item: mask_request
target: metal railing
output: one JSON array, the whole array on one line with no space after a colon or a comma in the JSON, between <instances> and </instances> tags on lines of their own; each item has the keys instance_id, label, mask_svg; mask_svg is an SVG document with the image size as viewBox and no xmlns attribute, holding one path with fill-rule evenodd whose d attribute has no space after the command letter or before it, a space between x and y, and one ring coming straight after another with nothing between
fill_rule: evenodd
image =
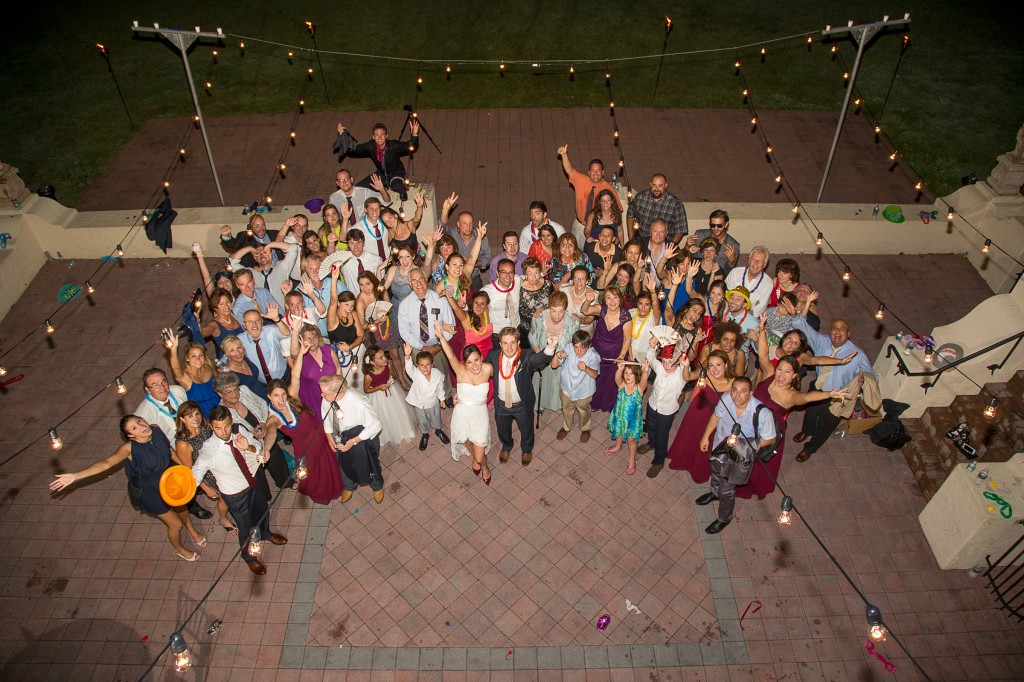
<instances>
[{"instance_id":1,"label":"metal railing","mask_svg":"<svg viewBox=\"0 0 1024 682\"><path fill-rule=\"evenodd\" d=\"M903 359L901 350L891 343L886 345L886 358L892 357L895 352L898 367L896 373L911 377L936 377L933 381L921 383L921 387L926 391L937 384L943 373L947 371L1012 342L1012 346L1002 361L985 367L993 374L1003 367L1024 339L1024 331L1021 331L1004 339L956 360L948 361L940 355L935 354L934 368L926 371L911 371Z\"/></svg>"},{"instance_id":2,"label":"metal railing","mask_svg":"<svg viewBox=\"0 0 1024 682\"><path fill-rule=\"evenodd\" d=\"M1024 564L1020 563L1024 555L1024 549L1021 549L1007 565L999 567L1002 562L1024 542L1024 534L993 563L989 554L985 557L987 568L984 575L1001 609L1006 610L1008 617L1016 617L1019 622L1024 622L1024 587L1022 583L1024 579ZM1024 524L1024 521L1017 521L1018 524Z\"/></svg>"}]
</instances>

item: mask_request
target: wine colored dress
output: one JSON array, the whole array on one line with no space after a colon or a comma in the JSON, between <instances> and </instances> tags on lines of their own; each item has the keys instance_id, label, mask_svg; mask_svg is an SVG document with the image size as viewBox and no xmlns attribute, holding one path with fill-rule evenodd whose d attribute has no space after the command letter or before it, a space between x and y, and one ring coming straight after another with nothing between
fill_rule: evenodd
<instances>
[{"instance_id":1,"label":"wine colored dress","mask_svg":"<svg viewBox=\"0 0 1024 682\"><path fill-rule=\"evenodd\" d=\"M668 461L670 469L688 471L694 483L706 483L710 478L709 452L702 452L699 446L705 429L720 399L720 395L710 385L695 391L675 438L669 448Z\"/></svg>"},{"instance_id":2,"label":"wine colored dress","mask_svg":"<svg viewBox=\"0 0 1024 682\"><path fill-rule=\"evenodd\" d=\"M763 499L776 489L774 479L778 478L781 462L783 458L788 410L777 404L772 398L768 389L775 378L771 377L761 382L756 388L753 395L770 411L775 420L777 435L777 454L765 464L755 462L748 484L736 488L736 495L741 498L750 499L755 496L759 499ZM760 421L768 418L767 410L762 410L759 416Z\"/></svg>"},{"instance_id":3,"label":"wine colored dress","mask_svg":"<svg viewBox=\"0 0 1024 682\"><path fill-rule=\"evenodd\" d=\"M318 366L314 359L308 356L303 359L300 378L299 395L300 401L316 414L320 414L322 400L319 383L321 377L336 373L336 363L332 344L325 344L320 347L323 366Z\"/></svg>"},{"instance_id":4,"label":"wine colored dress","mask_svg":"<svg viewBox=\"0 0 1024 682\"><path fill-rule=\"evenodd\" d=\"M613 329L609 330L606 324L606 307L602 305L600 315L597 320L592 345L602 359L608 358L613 359L617 358L621 352L624 338L623 325L630 320L630 315L626 310L620 309L619 314L619 324ZM618 390L614 379L617 369L615 362L601 362L601 369L596 381L596 391L592 400L592 409L596 411L611 412L615 404Z\"/></svg>"},{"instance_id":5,"label":"wine colored dress","mask_svg":"<svg viewBox=\"0 0 1024 682\"><path fill-rule=\"evenodd\" d=\"M340 496L344 487L334 448L324 430L322 422L311 413L287 414L282 415L274 410L283 424L278 429L290 438L294 445L296 462L300 457L305 456L308 474L306 479L298 482L298 492L307 496L315 503L325 505ZM286 418L290 418L291 424L286 423Z\"/></svg>"}]
</instances>

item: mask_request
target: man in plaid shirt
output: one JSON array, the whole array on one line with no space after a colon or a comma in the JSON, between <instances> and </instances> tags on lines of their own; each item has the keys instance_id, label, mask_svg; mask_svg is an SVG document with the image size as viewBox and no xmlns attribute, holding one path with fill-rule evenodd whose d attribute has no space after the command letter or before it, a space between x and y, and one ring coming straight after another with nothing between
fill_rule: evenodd
<instances>
[{"instance_id":1,"label":"man in plaid shirt","mask_svg":"<svg viewBox=\"0 0 1024 682\"><path fill-rule=\"evenodd\" d=\"M662 173L652 176L650 189L639 192L630 204L627 213L627 223L631 236L635 238L638 232L644 244L650 239L651 223L658 218L667 222L669 239L677 244L688 232L688 228L685 210L681 201L674 195L667 191L668 185L667 179Z\"/></svg>"}]
</instances>

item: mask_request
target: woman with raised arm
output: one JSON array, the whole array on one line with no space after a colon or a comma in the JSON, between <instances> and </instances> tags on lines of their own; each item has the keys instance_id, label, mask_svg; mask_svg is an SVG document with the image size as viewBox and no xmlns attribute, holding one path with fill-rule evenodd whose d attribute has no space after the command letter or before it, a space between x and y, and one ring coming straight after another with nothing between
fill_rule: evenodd
<instances>
[{"instance_id":1,"label":"woman with raised arm","mask_svg":"<svg viewBox=\"0 0 1024 682\"><path fill-rule=\"evenodd\" d=\"M388 231L390 247L393 253L398 247L405 246L410 248L415 255L414 260L419 267L424 262L420 255L417 231L421 223L426 201L421 191L417 191L414 197L414 202L416 206L415 213L412 219L408 221L402 220L398 212L390 208L382 208L380 218Z\"/></svg>"},{"instance_id":2,"label":"woman with raised arm","mask_svg":"<svg viewBox=\"0 0 1024 682\"><path fill-rule=\"evenodd\" d=\"M457 396L450 427L452 457L457 461L464 453L472 456L474 474L481 476L486 485L491 485L491 474L486 455L491 446L490 421L486 401L493 369L491 363L485 363L479 349L474 345L465 346L460 359L455 355L446 339L440 322L435 322L435 333L457 379Z\"/></svg>"},{"instance_id":3,"label":"woman with raised arm","mask_svg":"<svg viewBox=\"0 0 1024 682\"><path fill-rule=\"evenodd\" d=\"M204 338L210 338L214 345L218 361L223 355L222 343L229 337L236 337L246 332L244 328L232 312L232 299L230 294L222 289L216 288L209 297L213 319L200 327Z\"/></svg>"},{"instance_id":4,"label":"woman with raised arm","mask_svg":"<svg viewBox=\"0 0 1024 682\"><path fill-rule=\"evenodd\" d=\"M237 292L230 271L219 271L211 276L206 264L202 249L198 242L193 243L193 250L196 255L202 279L204 290L208 297L212 295L218 288L228 293L232 303Z\"/></svg>"},{"instance_id":5,"label":"woman with raised arm","mask_svg":"<svg viewBox=\"0 0 1024 682\"><path fill-rule=\"evenodd\" d=\"M353 372L357 373L365 347L363 343L365 334L364 318L356 313L356 296L350 291L337 292L337 271L332 269L332 280L330 301L327 312L327 331L328 339L333 346L342 367L354 365ZM350 382L350 386L359 386Z\"/></svg>"},{"instance_id":6,"label":"woman with raised arm","mask_svg":"<svg viewBox=\"0 0 1024 682\"><path fill-rule=\"evenodd\" d=\"M293 360L289 393L295 395L316 414L320 414L322 398L320 391L319 379L324 376L333 374L344 375L342 364L336 359L332 344L325 344L317 327L306 323L293 328L291 339L291 352Z\"/></svg>"},{"instance_id":7,"label":"woman with raised arm","mask_svg":"<svg viewBox=\"0 0 1024 682\"><path fill-rule=\"evenodd\" d=\"M185 529L199 548L207 546L207 539L194 528L186 507L169 507L159 492L159 481L164 471L174 463L181 464L173 453L167 438L159 428L154 428L143 419L135 415L127 415L120 420L120 431L127 441L110 455L77 472L58 474L49 486L50 490L58 492L78 481L99 475L124 462L124 467L132 486L140 491L138 505L142 512L156 517L166 526L168 539L176 556L187 561L193 562L199 559L199 552L186 552L181 542L181 530Z\"/></svg>"},{"instance_id":8,"label":"woman with raised arm","mask_svg":"<svg viewBox=\"0 0 1024 682\"><path fill-rule=\"evenodd\" d=\"M222 371L234 374L239 379L239 384L246 387L263 400L267 400L266 385L260 381L259 367L246 357L243 343L236 337L229 337L222 342L222 348L226 362L222 367Z\"/></svg>"},{"instance_id":9,"label":"woman with raised arm","mask_svg":"<svg viewBox=\"0 0 1024 682\"><path fill-rule=\"evenodd\" d=\"M614 361L625 359L630 346L632 325L632 319L629 313L623 306L623 296L616 287L609 287L604 294L604 303L600 308L592 345L602 359L601 370L596 382L596 391L592 400L592 410L597 411L609 412L614 408L617 392L615 381L616 366Z\"/></svg>"},{"instance_id":10,"label":"woman with raised arm","mask_svg":"<svg viewBox=\"0 0 1024 682\"><path fill-rule=\"evenodd\" d=\"M459 308L464 310L471 297L471 276L472 268L465 268L466 260L457 252L448 256L445 266L445 270L441 279L433 289L438 293L447 297L453 310Z\"/></svg>"},{"instance_id":11,"label":"woman with raised arm","mask_svg":"<svg viewBox=\"0 0 1024 682\"><path fill-rule=\"evenodd\" d=\"M178 356L179 343L178 336L167 327L164 331L165 337L170 339L169 358L170 367L176 383L184 388L189 399L198 403L204 416L208 418L210 409L219 403L220 399L213 389L214 378L217 372L215 363L206 355L205 346L195 343L187 343L184 352L184 367Z\"/></svg>"},{"instance_id":12,"label":"woman with raised arm","mask_svg":"<svg viewBox=\"0 0 1024 682\"><path fill-rule=\"evenodd\" d=\"M600 290L617 285L621 292L625 293L627 289L626 284L631 284L633 298L641 289L641 278L647 265L642 260L643 247L638 241L632 240L625 244L622 250L622 260L604 271L601 277L597 280L595 287ZM628 269L629 277L625 280L619 277L620 269Z\"/></svg>"},{"instance_id":13,"label":"woman with raised arm","mask_svg":"<svg viewBox=\"0 0 1024 682\"><path fill-rule=\"evenodd\" d=\"M704 345L698 356L698 364L704 366L711 351L720 349L729 359L730 369L735 376L745 375L747 357L740 343L743 336L740 326L734 322L726 321L718 324L714 329L713 339L711 345Z\"/></svg>"}]
</instances>

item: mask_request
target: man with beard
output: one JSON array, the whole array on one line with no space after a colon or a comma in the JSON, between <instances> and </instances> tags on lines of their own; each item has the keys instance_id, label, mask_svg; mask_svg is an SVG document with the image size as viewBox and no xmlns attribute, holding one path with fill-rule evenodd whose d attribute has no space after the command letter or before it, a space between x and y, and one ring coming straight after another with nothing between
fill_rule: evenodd
<instances>
[{"instance_id":1,"label":"man with beard","mask_svg":"<svg viewBox=\"0 0 1024 682\"><path fill-rule=\"evenodd\" d=\"M376 198L385 206L389 206L393 203L391 196L377 174L371 174L370 179L370 188L355 185L350 170L340 169L336 176L336 184L339 189L330 195L328 203L339 209L339 213L343 215L342 206L347 206L349 210L348 223L345 228L355 227L357 221L361 220L365 212L365 202L370 198Z\"/></svg>"},{"instance_id":2,"label":"man with beard","mask_svg":"<svg viewBox=\"0 0 1024 682\"><path fill-rule=\"evenodd\" d=\"M669 239L676 244L689 232L685 210L681 201L674 195L667 191L669 186L666 176L657 173L651 178L650 188L636 194L627 211L627 231L632 239L638 232L644 243L650 239L652 223L657 219L662 219L667 223Z\"/></svg>"}]
</instances>

